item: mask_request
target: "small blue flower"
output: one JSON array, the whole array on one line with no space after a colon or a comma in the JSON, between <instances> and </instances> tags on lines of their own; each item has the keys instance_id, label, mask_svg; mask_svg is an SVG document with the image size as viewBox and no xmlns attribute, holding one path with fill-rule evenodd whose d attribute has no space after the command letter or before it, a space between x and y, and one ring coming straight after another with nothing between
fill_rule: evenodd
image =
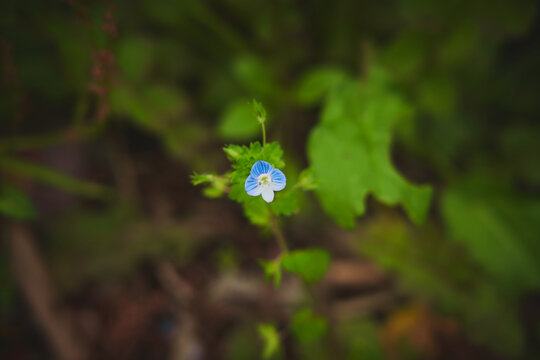
<instances>
[{"instance_id":1,"label":"small blue flower","mask_svg":"<svg viewBox=\"0 0 540 360\"><path fill-rule=\"evenodd\" d=\"M286 185L286 178L284 174L281 170L272 168L272 165L264 161L258 161L252 166L250 175L247 178L245 182L245 190L249 196L256 196L262 195L262 198L268 203L272 202L274 198L274 191L279 191L284 189Z\"/></svg>"}]
</instances>

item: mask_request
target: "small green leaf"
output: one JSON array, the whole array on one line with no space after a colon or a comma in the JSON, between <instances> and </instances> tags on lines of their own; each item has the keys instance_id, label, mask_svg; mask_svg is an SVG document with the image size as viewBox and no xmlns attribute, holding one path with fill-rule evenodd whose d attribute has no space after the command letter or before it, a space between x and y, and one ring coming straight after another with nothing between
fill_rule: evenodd
<instances>
[{"instance_id":1,"label":"small green leaf","mask_svg":"<svg viewBox=\"0 0 540 360\"><path fill-rule=\"evenodd\" d=\"M212 182L212 179L216 176L212 174L199 174L195 173L190 177L193 185L199 185L205 183Z\"/></svg>"},{"instance_id":2,"label":"small green leaf","mask_svg":"<svg viewBox=\"0 0 540 360\"><path fill-rule=\"evenodd\" d=\"M273 278L275 288L279 287L281 283L282 277L281 258L277 258L276 260L268 261L269 260L259 259L260 264L263 268L265 273L265 277L266 281L268 281Z\"/></svg>"},{"instance_id":3,"label":"small green leaf","mask_svg":"<svg viewBox=\"0 0 540 360\"><path fill-rule=\"evenodd\" d=\"M28 196L21 191L13 187L9 186L4 186L0 193L0 213L10 217L18 219L25 220L31 219L35 217L37 212Z\"/></svg>"},{"instance_id":4,"label":"small green leaf","mask_svg":"<svg viewBox=\"0 0 540 360\"><path fill-rule=\"evenodd\" d=\"M203 191L204 195L210 198L217 198L222 196L227 190L230 180L228 174L223 175L225 176L220 176L212 174L200 174L194 173L191 177L191 181L194 186L201 184L208 183L210 184Z\"/></svg>"},{"instance_id":5,"label":"small green leaf","mask_svg":"<svg viewBox=\"0 0 540 360\"><path fill-rule=\"evenodd\" d=\"M283 191L275 194L274 202L270 203L270 207L275 215L283 215L288 216L292 214L299 209L298 200L298 194L296 190Z\"/></svg>"},{"instance_id":6,"label":"small green leaf","mask_svg":"<svg viewBox=\"0 0 540 360\"><path fill-rule=\"evenodd\" d=\"M314 315L310 308L303 308L295 313L292 319L291 326L293 333L297 340L303 343L312 343L322 338L325 334L327 330L327 321L322 317Z\"/></svg>"},{"instance_id":7,"label":"small green leaf","mask_svg":"<svg viewBox=\"0 0 540 360\"><path fill-rule=\"evenodd\" d=\"M223 149L228 159L233 162L237 161L243 154L244 152L244 148L243 150L242 146L236 145L229 145L223 148Z\"/></svg>"},{"instance_id":8,"label":"small green leaf","mask_svg":"<svg viewBox=\"0 0 540 360\"><path fill-rule=\"evenodd\" d=\"M270 213L269 208L261 197L251 197L246 194L247 198L243 203L244 212L247 218L254 224L260 226L267 226L270 221ZM241 190L245 193L244 189Z\"/></svg>"},{"instance_id":9,"label":"small green leaf","mask_svg":"<svg viewBox=\"0 0 540 360\"><path fill-rule=\"evenodd\" d=\"M253 99L252 103L253 113L254 111L256 117L259 122L260 123L264 123L266 120L266 111L262 104L263 103L258 102L257 100Z\"/></svg>"},{"instance_id":10,"label":"small green leaf","mask_svg":"<svg viewBox=\"0 0 540 360\"><path fill-rule=\"evenodd\" d=\"M273 356L277 354L280 348L280 338L279 334L273 324L262 323L258 325L258 332L264 344L263 355L264 359L269 359Z\"/></svg>"},{"instance_id":11,"label":"small green leaf","mask_svg":"<svg viewBox=\"0 0 540 360\"><path fill-rule=\"evenodd\" d=\"M222 196L225 192L226 188L226 183L220 182L216 182L209 186L203 189L203 195L209 198L218 198Z\"/></svg>"},{"instance_id":12,"label":"small green leaf","mask_svg":"<svg viewBox=\"0 0 540 360\"><path fill-rule=\"evenodd\" d=\"M308 283L312 283L316 282L324 276L330 264L331 258L328 252L324 250L316 248L311 249L297 250L283 255L282 262L284 268L289 271L299 276Z\"/></svg>"}]
</instances>

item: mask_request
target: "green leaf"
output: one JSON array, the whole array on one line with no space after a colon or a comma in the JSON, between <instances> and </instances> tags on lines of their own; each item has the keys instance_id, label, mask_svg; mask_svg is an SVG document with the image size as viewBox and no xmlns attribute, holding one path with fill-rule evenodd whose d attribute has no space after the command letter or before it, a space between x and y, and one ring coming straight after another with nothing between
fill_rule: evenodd
<instances>
[{"instance_id":1,"label":"green leaf","mask_svg":"<svg viewBox=\"0 0 540 360\"><path fill-rule=\"evenodd\" d=\"M227 190L230 181L228 175L220 176L212 174L200 174L194 173L191 177L192 184L196 186L201 184L210 183L203 191L204 195L210 198L217 198L222 196Z\"/></svg>"},{"instance_id":2,"label":"green leaf","mask_svg":"<svg viewBox=\"0 0 540 360\"><path fill-rule=\"evenodd\" d=\"M218 126L218 132L221 137L226 140L243 140L252 138L259 133L260 127L255 115L254 116L252 105L248 102L244 100L239 100L241 101L233 102L226 110L222 117Z\"/></svg>"},{"instance_id":3,"label":"green leaf","mask_svg":"<svg viewBox=\"0 0 540 360\"><path fill-rule=\"evenodd\" d=\"M266 120L266 111L264 107L261 103L254 99L253 98L252 105L253 111L259 123L264 123Z\"/></svg>"},{"instance_id":4,"label":"green leaf","mask_svg":"<svg viewBox=\"0 0 540 360\"><path fill-rule=\"evenodd\" d=\"M397 172L392 164L390 155L393 125L401 118L411 116L412 110L404 101L391 90L385 73L377 69L373 69L367 82L344 81L342 85L333 89L327 98L320 123L314 129L310 135L308 145L308 154L318 185L316 192L325 211L341 226L349 228L353 227L355 217L365 214L365 197L371 192L381 201L390 205L402 204L412 220L418 223L423 221L427 212L432 190L427 186L416 186L409 183Z\"/></svg>"},{"instance_id":5,"label":"green leaf","mask_svg":"<svg viewBox=\"0 0 540 360\"><path fill-rule=\"evenodd\" d=\"M245 151L243 147L239 145L232 145L232 144L222 148L225 153L228 159L232 162L237 162L240 157L244 155L244 151Z\"/></svg>"},{"instance_id":6,"label":"green leaf","mask_svg":"<svg viewBox=\"0 0 540 360\"><path fill-rule=\"evenodd\" d=\"M218 198L222 196L225 192L226 188L226 182L214 182L212 185L207 187L203 189L203 195L209 198Z\"/></svg>"},{"instance_id":7,"label":"green leaf","mask_svg":"<svg viewBox=\"0 0 540 360\"><path fill-rule=\"evenodd\" d=\"M310 308L303 308L296 312L293 317L291 323L292 331L297 340L303 343L312 343L322 338L325 334L327 330L327 321L322 317L314 315Z\"/></svg>"},{"instance_id":8,"label":"green leaf","mask_svg":"<svg viewBox=\"0 0 540 360\"><path fill-rule=\"evenodd\" d=\"M316 248L311 249L297 250L283 255L282 260L283 267L287 270L301 277L305 281L309 283L315 283L324 276L330 264L331 258L328 252L324 250Z\"/></svg>"},{"instance_id":9,"label":"green leaf","mask_svg":"<svg viewBox=\"0 0 540 360\"><path fill-rule=\"evenodd\" d=\"M213 181L213 178L217 175L211 174L199 174L195 173L190 177L193 185L198 185L211 182Z\"/></svg>"},{"instance_id":10,"label":"green leaf","mask_svg":"<svg viewBox=\"0 0 540 360\"><path fill-rule=\"evenodd\" d=\"M268 261L269 260L260 259L259 262L263 268L265 273L265 277L266 281L268 281L273 278L275 288L279 287L281 283L282 277L281 258L277 258L276 260Z\"/></svg>"},{"instance_id":11,"label":"green leaf","mask_svg":"<svg viewBox=\"0 0 540 360\"><path fill-rule=\"evenodd\" d=\"M277 354L280 349L280 338L279 334L276 329L272 324L267 324L263 323L258 325L258 332L264 344L263 355L264 359L269 359L273 356Z\"/></svg>"},{"instance_id":12,"label":"green leaf","mask_svg":"<svg viewBox=\"0 0 540 360\"><path fill-rule=\"evenodd\" d=\"M299 209L298 198L298 194L297 190L286 190L284 191L276 192L274 200L270 205L272 212L277 215L283 215L288 216L294 213Z\"/></svg>"},{"instance_id":13,"label":"green leaf","mask_svg":"<svg viewBox=\"0 0 540 360\"><path fill-rule=\"evenodd\" d=\"M242 190L247 198L243 202L244 213L251 223L260 226L267 226L270 221L270 211L267 205L261 197L252 197L246 194L242 187Z\"/></svg>"},{"instance_id":14,"label":"green leaf","mask_svg":"<svg viewBox=\"0 0 540 360\"><path fill-rule=\"evenodd\" d=\"M24 220L32 219L36 217L37 212L28 196L24 193L16 188L9 186L4 186L0 193L0 213L13 218Z\"/></svg>"},{"instance_id":15,"label":"green leaf","mask_svg":"<svg viewBox=\"0 0 540 360\"><path fill-rule=\"evenodd\" d=\"M304 75L300 81L296 90L297 101L302 105L311 105L321 101L328 91L329 91L335 86L341 83L347 76L344 71L338 68L328 67L318 67L311 70Z\"/></svg>"}]
</instances>

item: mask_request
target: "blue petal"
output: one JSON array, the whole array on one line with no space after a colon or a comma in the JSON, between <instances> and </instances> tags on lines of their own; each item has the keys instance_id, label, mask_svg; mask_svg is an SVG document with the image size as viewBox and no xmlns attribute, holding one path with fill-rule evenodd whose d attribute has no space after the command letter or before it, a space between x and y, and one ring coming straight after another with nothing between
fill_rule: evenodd
<instances>
[{"instance_id":1,"label":"blue petal","mask_svg":"<svg viewBox=\"0 0 540 360\"><path fill-rule=\"evenodd\" d=\"M270 172L273 168L271 164L265 161L258 161L252 166L251 171L251 176L255 177L256 178L262 174L266 174Z\"/></svg>"},{"instance_id":2,"label":"blue petal","mask_svg":"<svg viewBox=\"0 0 540 360\"><path fill-rule=\"evenodd\" d=\"M248 176L245 182L245 190L247 194L253 196L257 196L261 194L262 190L260 186L258 186L258 184L257 179L250 175L251 176Z\"/></svg>"},{"instance_id":3,"label":"blue petal","mask_svg":"<svg viewBox=\"0 0 540 360\"><path fill-rule=\"evenodd\" d=\"M272 180L272 189L275 191L279 191L284 189L286 185L286 178L284 174L281 170L277 169L273 169L270 174L270 176Z\"/></svg>"}]
</instances>

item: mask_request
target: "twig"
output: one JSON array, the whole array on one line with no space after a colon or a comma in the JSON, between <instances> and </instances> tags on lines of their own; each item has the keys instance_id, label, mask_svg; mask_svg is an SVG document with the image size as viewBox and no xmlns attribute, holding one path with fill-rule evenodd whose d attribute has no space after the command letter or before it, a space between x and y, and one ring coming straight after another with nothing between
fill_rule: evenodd
<instances>
[{"instance_id":1,"label":"twig","mask_svg":"<svg viewBox=\"0 0 540 360\"><path fill-rule=\"evenodd\" d=\"M162 261L157 264L156 269L157 278L167 294L174 300L173 309L175 316L180 324L174 334L170 359L179 360L196 360L202 358L203 352L203 348L197 334L197 320L192 309L192 305L194 294L192 289L178 274L172 263L167 261Z\"/></svg>"},{"instance_id":2,"label":"twig","mask_svg":"<svg viewBox=\"0 0 540 360\"><path fill-rule=\"evenodd\" d=\"M46 267L33 243L30 233L21 225L12 225L8 238L11 258L11 264L16 281L35 318L38 325L43 331L58 359L65 360L83 360L87 358L88 351L74 334L72 326L66 317L57 309L58 301L57 294Z\"/></svg>"}]
</instances>

